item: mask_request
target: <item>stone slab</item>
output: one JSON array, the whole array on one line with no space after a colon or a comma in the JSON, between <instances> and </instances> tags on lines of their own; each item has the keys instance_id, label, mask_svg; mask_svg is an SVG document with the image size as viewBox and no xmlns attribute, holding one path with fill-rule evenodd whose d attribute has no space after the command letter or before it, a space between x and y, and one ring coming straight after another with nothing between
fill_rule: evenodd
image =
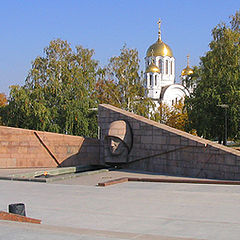
<instances>
[{"instance_id":1,"label":"stone slab","mask_svg":"<svg viewBox=\"0 0 240 240\"><path fill-rule=\"evenodd\" d=\"M32 239L40 240L44 239L95 240L144 239L199 239L238 240L240 233L240 218L239 214L240 208L239 204L240 192L239 186L229 185L221 185L170 183L136 182L131 182L113 185L106 188L96 187L90 178L105 180L118 175L123 177L129 175L141 177L141 173L125 171L116 171L115 175L111 172L101 173L91 176L84 177L50 184L45 184L30 182L1 181L1 193L0 204L0 210L5 212L9 203L16 202L24 202L29 216L41 218L42 224L38 227L32 227L26 224L12 224L0 220L0 228L1 236L4 240L21 239L27 240ZM144 173L144 176L155 178L159 175L152 173ZM82 178L88 179L91 184L83 183Z\"/></svg>"},{"instance_id":2,"label":"stone slab","mask_svg":"<svg viewBox=\"0 0 240 240\"><path fill-rule=\"evenodd\" d=\"M39 224L41 223L41 220L28 217L19 215L6 212L2 211L0 211L0 220L16 221L17 222L26 222L30 223Z\"/></svg>"}]
</instances>

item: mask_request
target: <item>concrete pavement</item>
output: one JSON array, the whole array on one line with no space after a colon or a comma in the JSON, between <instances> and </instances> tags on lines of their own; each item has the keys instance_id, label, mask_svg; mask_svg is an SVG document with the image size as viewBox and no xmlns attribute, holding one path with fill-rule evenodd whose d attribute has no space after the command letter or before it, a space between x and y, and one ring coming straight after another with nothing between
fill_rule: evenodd
<instances>
[{"instance_id":1,"label":"concrete pavement","mask_svg":"<svg viewBox=\"0 0 240 240\"><path fill-rule=\"evenodd\" d=\"M172 239L239 239L240 233L240 218L239 214L240 186L188 184L128 182L111 186L104 188L95 186L95 182L86 182L94 176L86 176L84 182L81 177L71 180L49 184L32 182L0 181L1 196L0 201L0 211L7 211L8 203L25 202L27 216L42 219L42 224L38 225L0 221L0 239L8 240L17 239L63 239L108 240L113 239L117 240L124 239ZM113 176L107 172L94 177L106 180Z\"/></svg>"}]
</instances>

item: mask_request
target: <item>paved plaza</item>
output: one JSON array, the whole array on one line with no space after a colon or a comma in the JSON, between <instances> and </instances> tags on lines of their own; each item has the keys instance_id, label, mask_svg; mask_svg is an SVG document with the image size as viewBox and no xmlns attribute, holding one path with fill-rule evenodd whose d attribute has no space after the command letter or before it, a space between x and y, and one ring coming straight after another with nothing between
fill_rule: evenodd
<instances>
[{"instance_id":1,"label":"paved plaza","mask_svg":"<svg viewBox=\"0 0 240 240\"><path fill-rule=\"evenodd\" d=\"M27 216L43 220L41 225L6 221L0 221L0 239L9 240L31 239L38 240L42 239L97 240L147 239L173 240L180 239L239 239L240 233L240 186L196 184L168 183L128 182L105 187L95 186L100 180L104 181L123 176L142 175L137 173L113 171L50 183L25 182L0 180L1 191L0 204L0 211L7 211L8 204L20 202L25 203Z\"/></svg>"}]
</instances>

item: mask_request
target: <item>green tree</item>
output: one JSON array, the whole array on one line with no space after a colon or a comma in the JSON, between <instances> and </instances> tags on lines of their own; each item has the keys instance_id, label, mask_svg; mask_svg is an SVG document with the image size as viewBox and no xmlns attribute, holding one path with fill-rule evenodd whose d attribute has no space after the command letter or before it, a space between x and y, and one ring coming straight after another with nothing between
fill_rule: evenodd
<instances>
[{"instance_id":1,"label":"green tree","mask_svg":"<svg viewBox=\"0 0 240 240\"><path fill-rule=\"evenodd\" d=\"M97 107L97 99L92 95L96 82L98 78L100 69L97 61L92 59L94 51L78 46L74 52L69 44L69 42L58 39L50 42L48 47L44 49L44 57L38 57L33 61L32 66L26 79L25 85L21 87L14 85L11 89L8 108L8 115L5 119L7 125L25 128L63 133L93 137L97 135L97 123L96 114L89 109Z\"/></svg>"},{"instance_id":2,"label":"green tree","mask_svg":"<svg viewBox=\"0 0 240 240\"><path fill-rule=\"evenodd\" d=\"M228 111L228 136L232 138L235 137L239 137L240 101L240 33L239 29L240 23L240 11L237 11L235 15L231 17L230 25L223 23L216 26L212 31L213 39L209 45L211 49L201 59L200 65L198 69L196 78L198 79L197 87L190 98L186 99L191 127L197 130L198 134L210 139L217 137L220 143L224 138L224 110L218 105L226 104L229 106Z\"/></svg>"},{"instance_id":3,"label":"green tree","mask_svg":"<svg viewBox=\"0 0 240 240\"><path fill-rule=\"evenodd\" d=\"M99 80L96 87L96 94L98 98L100 103L107 103L126 110L143 116L148 117L149 113L149 110L153 103L150 99L146 97L146 90L144 86L144 81L143 74L139 72L139 62L140 62L137 50L135 49L130 49L125 46L121 49L120 55L111 58L108 65L102 73L102 76Z\"/></svg>"}]
</instances>

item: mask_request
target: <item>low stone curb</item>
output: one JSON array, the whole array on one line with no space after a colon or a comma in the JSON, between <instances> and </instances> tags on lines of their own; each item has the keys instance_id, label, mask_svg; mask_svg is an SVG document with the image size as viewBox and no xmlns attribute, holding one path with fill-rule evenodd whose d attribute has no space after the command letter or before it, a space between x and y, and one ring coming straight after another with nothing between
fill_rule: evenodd
<instances>
[{"instance_id":1,"label":"low stone curb","mask_svg":"<svg viewBox=\"0 0 240 240\"><path fill-rule=\"evenodd\" d=\"M127 177L123 177L125 178L120 178L104 182L98 183L98 186L103 186L103 187L112 185L120 183L129 182L131 181L136 182L152 182L179 183L201 184L214 184L233 185L240 185L240 181L221 180L202 179L169 179L151 178L141 178Z\"/></svg>"},{"instance_id":2,"label":"low stone curb","mask_svg":"<svg viewBox=\"0 0 240 240\"><path fill-rule=\"evenodd\" d=\"M129 180L129 178L127 177L122 177L124 178L120 178L112 180L111 180L104 182L98 183L98 186L105 186L103 187L116 184L121 183L128 182Z\"/></svg>"}]
</instances>

